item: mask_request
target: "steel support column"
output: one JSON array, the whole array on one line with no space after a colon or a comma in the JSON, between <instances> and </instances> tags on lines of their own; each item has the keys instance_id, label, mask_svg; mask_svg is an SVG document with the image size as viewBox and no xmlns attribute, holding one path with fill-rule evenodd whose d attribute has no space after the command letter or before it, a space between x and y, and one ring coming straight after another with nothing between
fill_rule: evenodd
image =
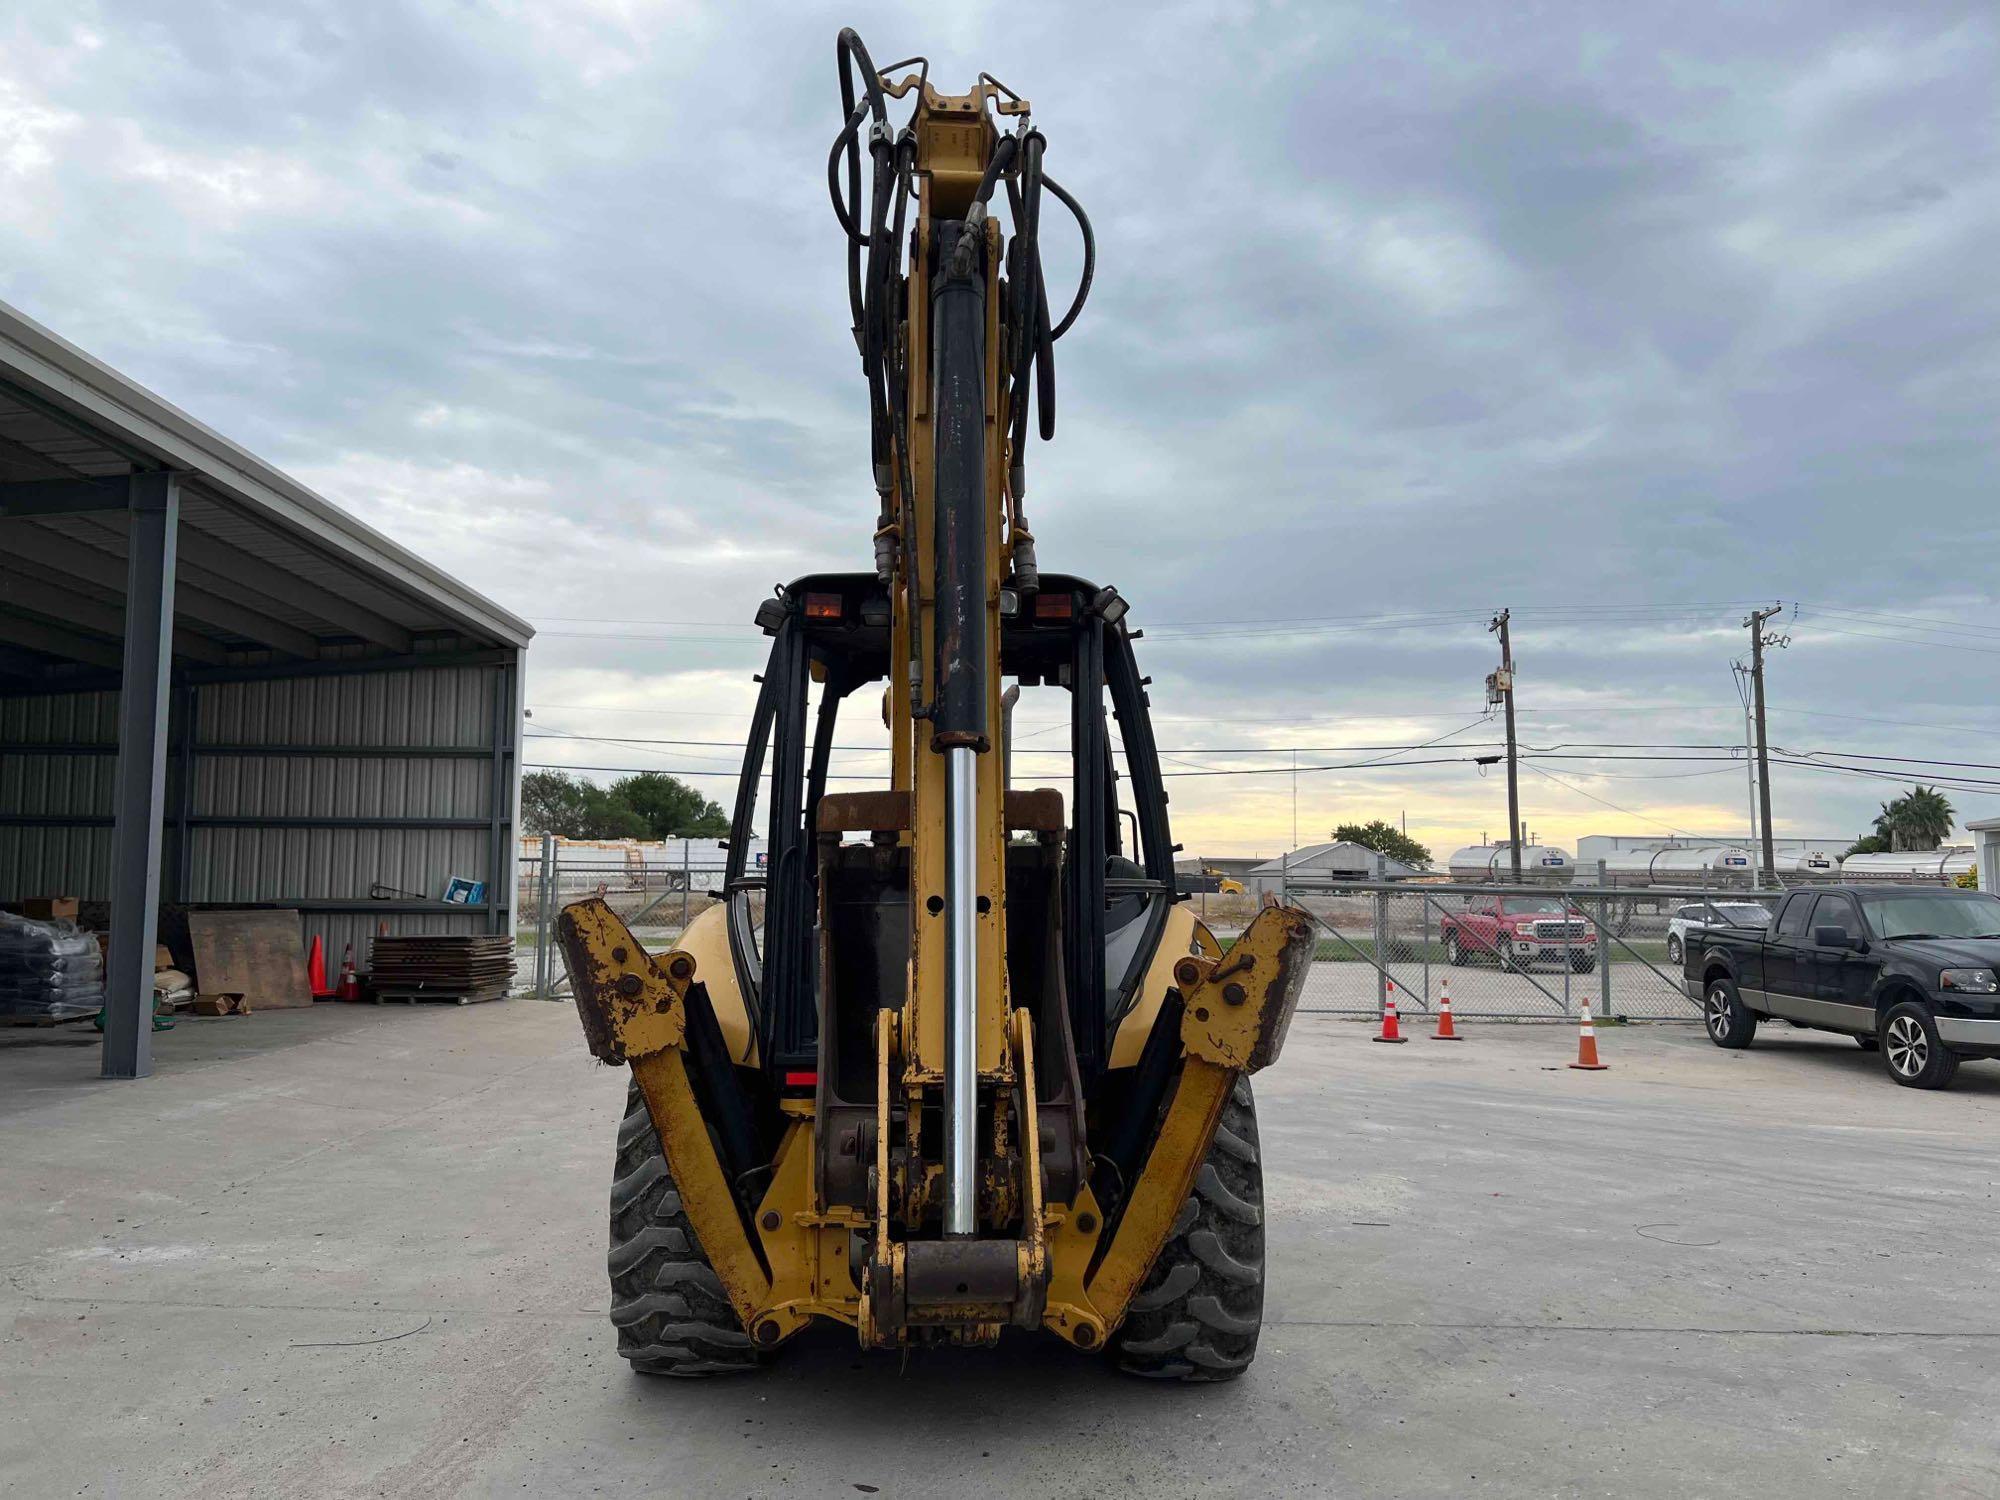
<instances>
[{"instance_id":1,"label":"steel support column","mask_svg":"<svg viewBox=\"0 0 2000 1500\"><path fill-rule=\"evenodd\" d=\"M153 966L160 882L179 492L177 475L158 471L134 474L129 480L129 525L118 762L115 783L110 936L101 1073L106 1078L138 1078L150 1075Z\"/></svg>"},{"instance_id":2,"label":"steel support column","mask_svg":"<svg viewBox=\"0 0 2000 1500\"><path fill-rule=\"evenodd\" d=\"M515 749L519 714L515 707L518 660L495 668L490 739L488 890L494 906L487 929L493 934L513 931L509 914L514 904L512 889L515 865L509 845L512 836L513 806L510 759Z\"/></svg>"}]
</instances>

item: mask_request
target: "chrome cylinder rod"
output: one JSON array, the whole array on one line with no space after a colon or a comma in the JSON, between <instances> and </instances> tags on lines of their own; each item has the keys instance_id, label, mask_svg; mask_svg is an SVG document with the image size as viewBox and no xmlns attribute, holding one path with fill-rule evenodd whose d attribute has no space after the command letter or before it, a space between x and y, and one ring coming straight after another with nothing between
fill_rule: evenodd
<instances>
[{"instance_id":1,"label":"chrome cylinder rod","mask_svg":"<svg viewBox=\"0 0 2000 1500\"><path fill-rule=\"evenodd\" d=\"M944 1232L951 1237L977 1234L977 996L976 753L967 746L947 750L948 775L946 902L948 976L945 1073Z\"/></svg>"}]
</instances>

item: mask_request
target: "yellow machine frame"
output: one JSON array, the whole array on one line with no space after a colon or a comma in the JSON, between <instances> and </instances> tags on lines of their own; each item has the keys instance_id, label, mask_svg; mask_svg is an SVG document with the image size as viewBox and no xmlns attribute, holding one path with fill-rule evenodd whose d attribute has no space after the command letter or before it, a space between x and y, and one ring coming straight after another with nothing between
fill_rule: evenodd
<instances>
[{"instance_id":1,"label":"yellow machine frame","mask_svg":"<svg viewBox=\"0 0 2000 1500\"><path fill-rule=\"evenodd\" d=\"M1002 754L976 755L976 1073L988 1110L980 1159L1014 1166L980 1176L976 1238L934 1240L913 1230L936 1205L938 1164L899 1176L891 1144L920 1159L918 1121L938 1113L947 1076L947 758L916 709L933 698L939 624L932 395L930 251L939 222L969 220L984 238L986 301L984 440L985 717L993 747L1001 744L1001 586L1009 547L1022 531L1019 496L1008 495L1011 418L1002 367L999 223L972 209L1001 137L993 115L1025 116L1028 105L987 79L965 95L945 95L915 76L881 85L892 98L919 91L913 119L917 216L904 312L909 493L898 479L886 538L899 563L892 582L891 662L923 664L921 674L889 673L892 785L910 811L893 835L909 852L910 935L904 1004L876 1012L876 1111L870 1208L823 1203L815 1187L816 1120L811 1100L783 1099L783 1137L759 1201L747 1208L726 1176L705 1118L689 1042L688 991L706 979L710 998L734 989L716 927L682 949L650 957L607 904L594 899L566 908L557 925L586 1037L599 1059L631 1066L689 1218L741 1323L760 1347L779 1344L815 1316L852 1324L866 1346L897 1346L918 1333L989 1343L1005 1325L1046 1328L1083 1350L1102 1347L1124 1317L1192 1187L1236 1078L1276 1059L1311 955L1312 920L1293 908L1265 908L1225 954L1190 922L1173 924L1180 945L1157 958L1147 1001L1120 1032L1118 1056L1134 1057L1170 984L1182 1001L1179 1068L1143 1163L1111 1228L1086 1182L1066 1201L1045 1200L1031 1012L1011 1005L1005 944L1006 792Z\"/></svg>"}]
</instances>

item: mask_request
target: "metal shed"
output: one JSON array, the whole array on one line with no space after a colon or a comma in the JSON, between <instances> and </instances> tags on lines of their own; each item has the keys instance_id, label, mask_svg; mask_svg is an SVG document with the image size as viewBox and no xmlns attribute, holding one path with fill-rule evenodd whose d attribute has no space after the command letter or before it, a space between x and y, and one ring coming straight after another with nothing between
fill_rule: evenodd
<instances>
[{"instance_id":1,"label":"metal shed","mask_svg":"<svg viewBox=\"0 0 2000 1500\"><path fill-rule=\"evenodd\" d=\"M336 956L389 916L399 932L512 932L522 656L533 631L527 624L20 313L0 302L0 901L55 893L111 903L104 1075L136 1078L150 1071L149 1003L158 904L296 907ZM466 906L441 900L450 876L485 883L484 900Z\"/></svg>"},{"instance_id":2,"label":"metal shed","mask_svg":"<svg viewBox=\"0 0 2000 1500\"><path fill-rule=\"evenodd\" d=\"M1412 866L1356 843L1340 841L1305 846L1252 867L1243 878L1248 893L1260 897L1267 893L1283 894L1290 886L1412 879L1422 873Z\"/></svg>"}]
</instances>

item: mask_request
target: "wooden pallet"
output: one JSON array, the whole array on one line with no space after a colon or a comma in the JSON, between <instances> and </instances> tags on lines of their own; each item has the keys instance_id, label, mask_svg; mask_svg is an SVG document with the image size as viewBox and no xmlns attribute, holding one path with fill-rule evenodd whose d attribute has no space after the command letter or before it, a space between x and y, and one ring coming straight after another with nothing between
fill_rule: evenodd
<instances>
[{"instance_id":1,"label":"wooden pallet","mask_svg":"<svg viewBox=\"0 0 2000 1500\"><path fill-rule=\"evenodd\" d=\"M92 1019L91 1015L61 1017L17 1015L0 1015L0 1028L24 1028L43 1029L69 1025L89 1025Z\"/></svg>"},{"instance_id":2,"label":"wooden pallet","mask_svg":"<svg viewBox=\"0 0 2000 1500\"><path fill-rule=\"evenodd\" d=\"M444 989L389 989L373 992L372 997L375 1003L437 1003L463 1005L486 1002L506 998L506 988L460 992Z\"/></svg>"}]
</instances>

